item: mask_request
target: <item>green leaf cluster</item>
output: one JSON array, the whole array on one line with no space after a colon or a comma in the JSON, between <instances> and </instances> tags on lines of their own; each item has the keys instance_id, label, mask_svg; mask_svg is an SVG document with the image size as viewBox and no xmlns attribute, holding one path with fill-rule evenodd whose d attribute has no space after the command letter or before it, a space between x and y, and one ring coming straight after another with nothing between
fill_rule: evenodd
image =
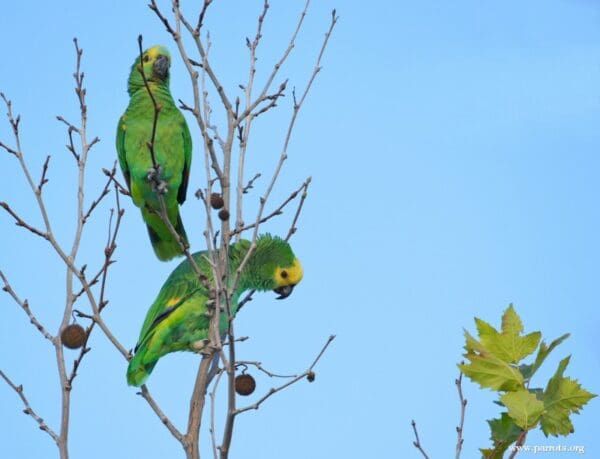
<instances>
[{"instance_id":1,"label":"green leaf cluster","mask_svg":"<svg viewBox=\"0 0 600 459\"><path fill-rule=\"evenodd\" d=\"M526 433L539 425L545 435L567 435L573 432L573 427L570 417L572 413L578 413L587 402L596 395L587 391L575 380L563 375L571 357L564 358L560 363L554 375L548 382L545 389L529 387L531 379L551 352L570 335L566 334L554 340L548 345L542 340L540 331L524 334L524 327L520 318L511 303L503 314L500 331L481 319L475 318L478 340L465 330L465 361L459 367L463 374L484 388L499 392L498 404L507 409L498 418L489 420L493 448L481 449L484 459L501 459L510 445L526 435ZM522 361L533 354L537 348L537 354L532 363L527 364Z\"/></svg>"}]
</instances>

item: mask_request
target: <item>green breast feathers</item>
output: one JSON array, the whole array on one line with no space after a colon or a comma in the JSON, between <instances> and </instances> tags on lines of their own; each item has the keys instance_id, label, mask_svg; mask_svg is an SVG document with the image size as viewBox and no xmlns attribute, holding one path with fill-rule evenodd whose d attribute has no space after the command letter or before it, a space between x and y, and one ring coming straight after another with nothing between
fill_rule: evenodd
<instances>
[{"instance_id":1,"label":"green breast feathers","mask_svg":"<svg viewBox=\"0 0 600 459\"><path fill-rule=\"evenodd\" d=\"M149 233L150 240L156 255L161 260L169 260L182 254L181 245L159 214L161 207L157 194L156 180L160 185L160 191L164 199L166 215L169 221L185 245L189 245L186 233L179 212L179 205L185 202L192 154L192 143L190 133L184 116L176 106L169 90L169 72L171 59L168 50L161 46L156 46L144 51L142 58L138 57L132 67L128 82L129 105L119 121L117 129L116 145L120 165L134 204L140 208ZM148 180L153 164L149 144L152 140L156 163L161 167L155 181ZM155 109L149 90L160 108L153 139Z\"/></svg>"}]
</instances>

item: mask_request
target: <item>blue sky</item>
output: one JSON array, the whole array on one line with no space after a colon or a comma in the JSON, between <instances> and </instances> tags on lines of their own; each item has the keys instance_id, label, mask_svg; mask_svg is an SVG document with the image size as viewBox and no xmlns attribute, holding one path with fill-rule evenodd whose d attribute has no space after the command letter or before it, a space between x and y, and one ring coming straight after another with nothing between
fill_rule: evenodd
<instances>
[{"instance_id":1,"label":"blue sky","mask_svg":"<svg viewBox=\"0 0 600 459\"><path fill-rule=\"evenodd\" d=\"M474 315L498 325L502 311L513 301L528 330L541 330L548 341L570 331L573 335L551 355L540 377L550 376L561 357L573 354L568 372L594 393L600 393L598 260L600 225L600 130L600 4L588 0L476 2L401 1L345 2L323 0L313 3L291 60L281 71L301 88L311 69L333 7L341 17L324 58L324 66L298 120L286 167L275 192L280 200L310 174L314 179L293 245L304 266L305 279L288 300L276 303L268 293L257 298L237 316L236 333L252 337L237 349L242 358L261 361L272 370L287 373L305 370L331 332L338 336L318 366L315 384L301 383L237 420L232 457L278 458L381 457L420 457L412 445L411 418L417 420L423 444L432 457L451 457L460 409L454 384L463 344L463 327L473 331ZM104 1L101 9L96 3L61 0L50 3L29 1L3 3L0 26L3 49L0 87L21 114L23 145L36 177L47 154L53 154L46 197L60 242L68 243L73 232L75 171L57 115L76 121L77 113L72 77L74 58L72 38L77 36L84 51L90 134L101 137L89 160L89 190L99 190L104 180L99 168L113 165L116 122L127 105L126 81L141 32L146 44L164 43L176 51L167 33L143 2ZM72 457L177 457L181 449L139 396L125 384L125 362L100 333L96 333L73 392L73 416L70 442ZM110 275L106 321L126 347L133 347L145 312L176 262L159 264L151 251L137 208L125 201L126 213L115 264ZM59 392L53 352L6 294L0 297L0 368L24 387L33 406L50 425L57 425ZM64 269L44 243L14 226L6 214L0 214L0 268L53 333L64 305ZM231 94L247 77L247 54L243 38L253 33L261 2L217 1L208 16L214 66ZM14 392L0 384L0 458L56 457L54 444L22 411L22 404ZM150 379L149 388L175 423L183 428L198 357L184 353L163 358ZM278 109L258 120L250 148L248 174L273 170L291 109L289 96ZM303 1L273 0L259 55L259 82L282 51ZM468 401L463 458L476 457L477 448L489 445L486 420L498 414L491 394L466 381L463 388ZM563 440L531 434L527 444L585 445L588 458L600 456L597 434L600 403L595 399L574 420L575 434ZM13 157L0 152L0 196L37 224L41 223ZM101 261L109 201L96 214L83 241L81 259L92 265ZM195 250L202 249L203 210L190 196L182 211ZM185 67L175 57L171 74L174 97L192 100ZM192 126L195 143L191 190L204 184L199 134ZM289 212L264 230L284 234L291 218ZM250 212L267 183L262 179L247 204ZM9 126L0 120L0 139L11 142ZM273 382L260 379L258 390L268 391Z\"/></svg>"}]
</instances>

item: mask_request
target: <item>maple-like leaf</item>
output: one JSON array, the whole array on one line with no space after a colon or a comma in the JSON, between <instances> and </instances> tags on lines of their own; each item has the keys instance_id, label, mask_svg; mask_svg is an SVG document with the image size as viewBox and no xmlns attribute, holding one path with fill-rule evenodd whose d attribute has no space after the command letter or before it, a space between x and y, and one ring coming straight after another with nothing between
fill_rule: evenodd
<instances>
[{"instance_id":1,"label":"maple-like leaf","mask_svg":"<svg viewBox=\"0 0 600 459\"><path fill-rule=\"evenodd\" d=\"M546 436L551 435L567 435L573 432L574 430L570 417L571 413L578 413L583 406L596 395L589 392L583 388L576 380L563 376L570 359L570 356L561 361L554 375L549 381L546 389L543 394L542 399L544 406L544 413L541 418L541 426L542 430Z\"/></svg>"},{"instance_id":2,"label":"maple-like leaf","mask_svg":"<svg viewBox=\"0 0 600 459\"><path fill-rule=\"evenodd\" d=\"M524 358L533 353L538 346L541 338L541 332L533 332L523 336L521 334L524 328L520 318L511 303L503 314L501 331L499 332L492 326L486 322L480 319L475 318L481 344L489 351L499 358L510 363L517 363Z\"/></svg>"},{"instance_id":3,"label":"maple-like leaf","mask_svg":"<svg viewBox=\"0 0 600 459\"><path fill-rule=\"evenodd\" d=\"M509 444L516 441L521 432L521 430L514 422L507 412L502 412L500 418L495 418L487 421L490 427L491 433L491 439L495 444L504 443Z\"/></svg>"},{"instance_id":4,"label":"maple-like leaf","mask_svg":"<svg viewBox=\"0 0 600 459\"><path fill-rule=\"evenodd\" d=\"M508 414L517 426L525 430L529 430L537 424L544 410L544 403L536 398L534 394L523 388L517 391L505 393L500 399L508 410Z\"/></svg>"},{"instance_id":5,"label":"maple-like leaf","mask_svg":"<svg viewBox=\"0 0 600 459\"><path fill-rule=\"evenodd\" d=\"M462 362L459 366L463 374L482 387L500 392L500 398L494 402L509 411L502 413L500 418L493 419L488 421L491 431L492 447L479 449L484 459L502 459L511 444L522 442L527 432L539 426L545 435L567 435L574 431L570 416L574 413L578 413L595 395L585 390L576 380L563 376L570 358L563 359L545 389L529 387L531 379L552 351L568 337L568 333L554 340L548 345L542 341L540 332L523 334L524 328L520 318L511 304L503 313L500 331L479 318L475 318L478 335L477 339L465 330L465 358L468 362ZM532 354L538 348L535 360L531 363L520 363L524 358Z\"/></svg>"},{"instance_id":6,"label":"maple-like leaf","mask_svg":"<svg viewBox=\"0 0 600 459\"><path fill-rule=\"evenodd\" d=\"M503 412L500 418L491 419L487 421L490 427L491 433L491 439L493 443L493 448L481 449L480 450L484 459L502 459L504 453L512 443L514 443L518 438L522 431L514 422L507 412Z\"/></svg>"},{"instance_id":7,"label":"maple-like leaf","mask_svg":"<svg viewBox=\"0 0 600 459\"><path fill-rule=\"evenodd\" d=\"M543 341L541 343L535 360L533 364L527 365L521 365L520 369L526 381L531 379L531 378L540 367L552 350L571 335L567 333L552 341L549 346Z\"/></svg>"},{"instance_id":8,"label":"maple-like leaf","mask_svg":"<svg viewBox=\"0 0 600 459\"><path fill-rule=\"evenodd\" d=\"M466 343L465 348L468 352L463 356L470 362L468 363L459 365L460 370L468 377L479 384L482 388L487 388L495 390L516 390L523 386L523 378L519 370L505 361L497 357L489 351L466 331L465 332Z\"/></svg>"}]
</instances>

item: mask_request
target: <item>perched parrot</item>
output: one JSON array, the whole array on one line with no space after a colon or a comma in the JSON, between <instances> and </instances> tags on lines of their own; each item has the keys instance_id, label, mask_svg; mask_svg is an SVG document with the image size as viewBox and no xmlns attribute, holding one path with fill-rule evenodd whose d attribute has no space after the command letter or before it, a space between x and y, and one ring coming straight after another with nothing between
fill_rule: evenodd
<instances>
[{"instance_id":1,"label":"perched parrot","mask_svg":"<svg viewBox=\"0 0 600 459\"><path fill-rule=\"evenodd\" d=\"M134 61L128 81L129 105L119 121L117 130L116 143L119 162L134 204L141 208L142 215L147 227L152 245L158 258L165 261L182 254L181 247L159 215L160 207L157 195L149 178L149 173L153 165L149 146L152 136L155 112L153 103L141 73L142 68L151 92L160 108L154 140L154 150L156 162L160 167L159 179L167 186L163 195L169 220L187 245L188 241L179 213L179 205L185 201L192 154L192 143L190 133L184 117L176 106L169 89L170 54L164 46L155 46L144 51L140 64L140 56Z\"/></svg>"},{"instance_id":2,"label":"perched parrot","mask_svg":"<svg viewBox=\"0 0 600 459\"><path fill-rule=\"evenodd\" d=\"M208 336L210 319L207 315L207 306L208 292L191 265L186 258L169 276L149 310L144 321L134 355L128 366L127 379L129 385L140 386L145 382L159 359L166 354L178 351L201 351ZM280 300L290 295L294 287L303 278L303 269L288 243L278 237L267 234L258 237L255 249L242 270L237 287L231 299L231 311L234 316L237 312L240 295L246 290L255 289L261 291L274 290ZM236 271L250 248L250 242L245 239L230 245L229 256L230 283L234 279ZM205 256L207 252L196 252L193 256L200 269L212 284L212 270ZM220 318L220 334L226 334L228 323L227 314L223 311Z\"/></svg>"}]
</instances>

